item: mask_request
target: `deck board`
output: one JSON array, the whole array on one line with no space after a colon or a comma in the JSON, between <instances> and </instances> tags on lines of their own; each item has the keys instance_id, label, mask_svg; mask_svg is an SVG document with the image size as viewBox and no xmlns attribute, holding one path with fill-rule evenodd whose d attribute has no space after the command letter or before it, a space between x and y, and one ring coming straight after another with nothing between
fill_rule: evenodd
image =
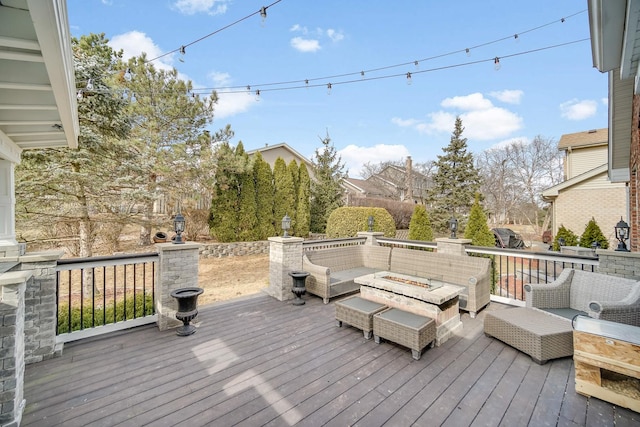
<instances>
[{"instance_id":1,"label":"deck board","mask_svg":"<svg viewBox=\"0 0 640 427\"><path fill-rule=\"evenodd\" d=\"M197 333L189 337L178 337L173 330L161 332L151 325L66 344L61 357L26 366L24 395L27 401L22 426L199 426L207 425L234 426L394 426L417 425L484 426L557 425L640 426L640 414L574 393L573 364L570 358L554 360L539 366L527 356L483 334L483 311L474 319L463 313L463 330L439 347L425 350L420 360L413 360L409 349L390 343L375 344L354 327L336 327L334 306L312 296L304 296L308 304L298 307L263 295L200 307ZM487 310L503 309L501 305L492 303Z\"/></svg>"}]
</instances>

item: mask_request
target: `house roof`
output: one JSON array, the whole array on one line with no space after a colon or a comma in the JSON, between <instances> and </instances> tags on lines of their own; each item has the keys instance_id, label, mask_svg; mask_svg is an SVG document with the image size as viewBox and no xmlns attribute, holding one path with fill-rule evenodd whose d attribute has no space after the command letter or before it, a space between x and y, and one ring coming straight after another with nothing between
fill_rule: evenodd
<instances>
[{"instance_id":1,"label":"house roof","mask_svg":"<svg viewBox=\"0 0 640 427\"><path fill-rule=\"evenodd\" d=\"M606 145L608 142L608 128L601 128L603 129L598 129L562 135L558 144L558 149L563 150L570 148L585 147L601 145Z\"/></svg>"},{"instance_id":2,"label":"house roof","mask_svg":"<svg viewBox=\"0 0 640 427\"><path fill-rule=\"evenodd\" d=\"M308 164L311 165L312 163L310 160L285 143L278 144L272 145L267 145L258 149L248 150L247 153L249 155L255 154L257 152L265 153L265 152L274 150L279 149L284 149L290 152L295 156L303 160Z\"/></svg>"},{"instance_id":3,"label":"house roof","mask_svg":"<svg viewBox=\"0 0 640 427\"><path fill-rule=\"evenodd\" d=\"M65 0L1 0L0 8L0 157L19 163L21 150L32 148L76 147L79 130L77 111L74 70L66 4Z\"/></svg>"},{"instance_id":4,"label":"house roof","mask_svg":"<svg viewBox=\"0 0 640 427\"><path fill-rule=\"evenodd\" d=\"M548 200L553 199L559 195L560 191L564 190L578 184L589 180L599 175L607 172L608 168L608 164L606 163L602 165L574 177L554 186L547 189L542 192L542 196L544 200Z\"/></svg>"}]
</instances>

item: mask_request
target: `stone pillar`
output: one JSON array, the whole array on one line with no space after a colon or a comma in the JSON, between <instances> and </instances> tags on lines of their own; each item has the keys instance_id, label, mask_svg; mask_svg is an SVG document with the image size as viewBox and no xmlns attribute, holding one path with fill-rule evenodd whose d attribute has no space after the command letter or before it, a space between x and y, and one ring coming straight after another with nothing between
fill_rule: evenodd
<instances>
[{"instance_id":1,"label":"stone pillar","mask_svg":"<svg viewBox=\"0 0 640 427\"><path fill-rule=\"evenodd\" d=\"M269 237L270 247L269 252L270 256L269 279L269 287L265 290L269 295L281 301L292 299L296 296L292 292L293 282L292 278L287 274L291 271L302 270L302 243L305 239L298 237Z\"/></svg>"},{"instance_id":2,"label":"stone pillar","mask_svg":"<svg viewBox=\"0 0 640 427\"><path fill-rule=\"evenodd\" d=\"M379 237L385 236L383 232L370 232L366 231L364 232L357 232L357 236L360 237L366 237L367 241L366 239L365 245L378 245L377 240L378 236Z\"/></svg>"},{"instance_id":3,"label":"stone pillar","mask_svg":"<svg viewBox=\"0 0 640 427\"><path fill-rule=\"evenodd\" d=\"M29 364L59 356L62 351L62 344L56 345L56 312L57 308L56 293L56 271L57 261L64 255L63 251L32 252L19 258L21 263L20 270L32 272L32 280L28 282L25 294L25 363Z\"/></svg>"},{"instance_id":4,"label":"stone pillar","mask_svg":"<svg viewBox=\"0 0 640 427\"><path fill-rule=\"evenodd\" d=\"M599 260L597 272L609 275L637 280L640 280L640 253L636 252L628 252L600 249L595 250Z\"/></svg>"},{"instance_id":5,"label":"stone pillar","mask_svg":"<svg viewBox=\"0 0 640 427\"><path fill-rule=\"evenodd\" d=\"M157 323L160 331L180 326L182 322L178 321L175 316L178 308L178 304L175 298L171 297L171 292L176 289L188 287L198 287L199 252L201 244L187 242L183 244L164 243L156 245L159 255L159 266L157 271L155 297L155 306L158 317ZM191 323L197 323L197 317Z\"/></svg>"},{"instance_id":6,"label":"stone pillar","mask_svg":"<svg viewBox=\"0 0 640 427\"><path fill-rule=\"evenodd\" d=\"M454 255L467 256L465 249L472 241L471 239L457 238L459 239L443 238L436 238L437 246L437 253L443 253L450 254Z\"/></svg>"},{"instance_id":7,"label":"stone pillar","mask_svg":"<svg viewBox=\"0 0 640 427\"><path fill-rule=\"evenodd\" d=\"M1 390L0 395L0 426L19 426L25 404L24 393L25 347L24 334L25 306L25 291L28 283L31 279L31 272L25 271L14 271L0 274L0 316L2 335L0 357L2 364L0 375Z\"/></svg>"}]
</instances>

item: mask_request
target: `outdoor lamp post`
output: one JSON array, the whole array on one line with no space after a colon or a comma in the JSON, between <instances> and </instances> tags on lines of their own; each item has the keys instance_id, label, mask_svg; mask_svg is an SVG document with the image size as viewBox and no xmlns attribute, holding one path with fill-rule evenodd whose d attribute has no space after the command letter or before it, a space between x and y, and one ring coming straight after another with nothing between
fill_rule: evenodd
<instances>
[{"instance_id":1,"label":"outdoor lamp post","mask_svg":"<svg viewBox=\"0 0 640 427\"><path fill-rule=\"evenodd\" d=\"M451 233L450 238L453 239L457 239L456 234L456 233L458 226L458 220L453 216L452 216L449 221L449 226Z\"/></svg>"},{"instance_id":2,"label":"outdoor lamp post","mask_svg":"<svg viewBox=\"0 0 640 427\"><path fill-rule=\"evenodd\" d=\"M174 221L174 230L176 234L176 236L174 240L173 241L174 244L183 244L184 242L181 235L184 232L185 228L185 219L181 213L179 213L175 216Z\"/></svg>"},{"instance_id":3,"label":"outdoor lamp post","mask_svg":"<svg viewBox=\"0 0 640 427\"><path fill-rule=\"evenodd\" d=\"M619 243L615 251L629 251L625 243L625 242L629 237L630 226L621 218L621 220L616 224L615 229L615 236L617 240L618 238Z\"/></svg>"},{"instance_id":4,"label":"outdoor lamp post","mask_svg":"<svg viewBox=\"0 0 640 427\"><path fill-rule=\"evenodd\" d=\"M287 215L289 214L284 214L286 215L282 218L282 222L281 226L283 231L283 237L286 238L290 237L288 233L289 228L290 230L291 224L291 218Z\"/></svg>"},{"instance_id":5,"label":"outdoor lamp post","mask_svg":"<svg viewBox=\"0 0 640 427\"><path fill-rule=\"evenodd\" d=\"M373 215L369 215L368 220L368 230L369 232L373 232L374 223L374 219Z\"/></svg>"}]
</instances>

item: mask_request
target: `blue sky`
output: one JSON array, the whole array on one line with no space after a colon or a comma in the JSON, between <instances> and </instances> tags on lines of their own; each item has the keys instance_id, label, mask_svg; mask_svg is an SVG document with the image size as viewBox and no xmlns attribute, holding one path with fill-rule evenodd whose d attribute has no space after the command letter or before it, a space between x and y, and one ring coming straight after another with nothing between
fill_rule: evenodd
<instances>
[{"instance_id":1,"label":"blue sky","mask_svg":"<svg viewBox=\"0 0 640 427\"><path fill-rule=\"evenodd\" d=\"M176 67L182 78L191 80L195 88L207 92L212 88L239 87L234 94L222 89L211 130L230 125L247 150L285 142L310 159L328 132L351 177L359 177L362 163L404 159L409 154L416 163L435 159L449 142L456 115L462 118L469 149L475 153L516 140L529 141L538 135L557 140L564 134L607 127L607 77L592 67L587 8L585 0L540 0L533 2L459 0L454 2L351 0L282 0L268 8L264 23L259 13L221 31L226 26L253 14L276 0L67 0L72 36L104 32L114 48L124 50L126 57L146 52L151 59L188 45L184 57L176 51L153 62L159 67ZM215 31L219 32L196 43L191 43ZM499 57L499 71L493 65ZM255 91L261 92L257 101Z\"/></svg>"}]
</instances>

